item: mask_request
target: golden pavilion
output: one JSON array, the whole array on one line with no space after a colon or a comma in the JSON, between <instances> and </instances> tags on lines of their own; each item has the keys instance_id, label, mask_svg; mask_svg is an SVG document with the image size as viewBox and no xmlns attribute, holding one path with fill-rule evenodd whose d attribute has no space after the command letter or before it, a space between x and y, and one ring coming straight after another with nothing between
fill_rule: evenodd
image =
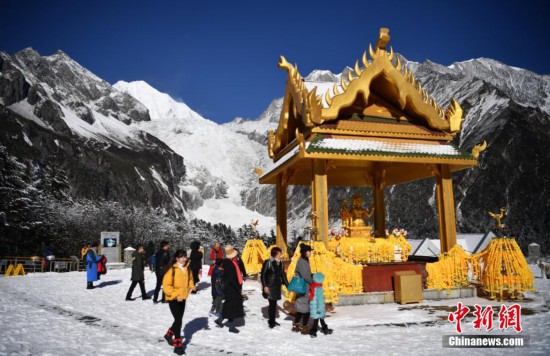
<instances>
[{"instance_id":1,"label":"golden pavilion","mask_svg":"<svg viewBox=\"0 0 550 356\"><path fill-rule=\"evenodd\" d=\"M369 46L369 57L366 52L353 68L341 75L340 82L320 95L316 91L320 89L305 82L295 65L289 64L284 57L280 56L279 67L286 70L288 75L282 111L277 129L269 131L268 150L273 163L264 170L257 169L260 184L276 184L277 244L286 251L287 233L287 185L310 185L312 193L312 217L317 239L327 243L329 234L328 186L372 187L373 192L374 236L386 237L384 188L390 186L432 177L436 178L436 192L439 220L439 232L442 252L448 252L456 243L456 225L452 172L477 166L477 158L484 145L478 145L469 153L452 144L453 137L461 130L462 110L458 102L452 99L446 108L441 107L422 87L409 69L402 64L399 56L386 48L390 39L388 28L381 28L375 47Z\"/></svg>"}]
</instances>

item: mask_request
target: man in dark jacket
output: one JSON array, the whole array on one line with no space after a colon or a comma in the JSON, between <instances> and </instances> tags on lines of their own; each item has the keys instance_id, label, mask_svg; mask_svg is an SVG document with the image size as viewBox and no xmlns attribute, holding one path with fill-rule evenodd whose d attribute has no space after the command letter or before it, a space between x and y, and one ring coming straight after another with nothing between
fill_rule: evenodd
<instances>
[{"instance_id":1,"label":"man in dark jacket","mask_svg":"<svg viewBox=\"0 0 550 356\"><path fill-rule=\"evenodd\" d=\"M136 251L133 252L132 257L132 274L131 278L132 282L127 294L126 299L128 301L134 300L131 297L134 290L137 284L139 284L143 300L151 299L146 294L144 283L144 273L143 271L145 263L144 249L143 245L139 245Z\"/></svg>"},{"instance_id":2,"label":"man in dark jacket","mask_svg":"<svg viewBox=\"0 0 550 356\"><path fill-rule=\"evenodd\" d=\"M154 270L154 264L155 246L153 242L151 241L150 241L145 249L146 257L146 261L149 268L152 273Z\"/></svg>"},{"instance_id":3,"label":"man in dark jacket","mask_svg":"<svg viewBox=\"0 0 550 356\"><path fill-rule=\"evenodd\" d=\"M154 293L154 297L153 301L155 304L158 303L158 297L162 284L165 272L170 266L170 253L169 251L171 247L167 241L161 241L161 247L155 256L156 258L156 265L155 269L157 281ZM161 302L165 303L165 296L163 291Z\"/></svg>"},{"instance_id":4,"label":"man in dark jacket","mask_svg":"<svg viewBox=\"0 0 550 356\"><path fill-rule=\"evenodd\" d=\"M281 287L283 284L288 287L288 282L281 259L282 257L282 250L277 247L271 248L271 256L269 260L264 261L261 272L262 293L264 297L268 299L269 303L268 312L269 318L268 324L270 328L273 328L281 325L275 321L276 314L277 301L281 299Z\"/></svg>"},{"instance_id":5,"label":"man in dark jacket","mask_svg":"<svg viewBox=\"0 0 550 356\"><path fill-rule=\"evenodd\" d=\"M202 268L203 254L200 250L200 242L196 240L190 244L191 249L190 258L190 269L191 269L195 285L198 285L200 278L200 272Z\"/></svg>"}]
</instances>

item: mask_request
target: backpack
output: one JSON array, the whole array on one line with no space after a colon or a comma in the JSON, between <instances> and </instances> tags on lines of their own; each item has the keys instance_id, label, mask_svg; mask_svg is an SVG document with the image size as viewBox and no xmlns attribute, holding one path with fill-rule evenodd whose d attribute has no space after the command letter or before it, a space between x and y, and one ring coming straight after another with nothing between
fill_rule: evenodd
<instances>
[{"instance_id":1,"label":"backpack","mask_svg":"<svg viewBox=\"0 0 550 356\"><path fill-rule=\"evenodd\" d=\"M218 267L213 273L213 275L216 275L212 282L213 286L212 286L215 290L217 295L223 296L224 294L224 290L225 284L223 276L224 276L224 269L220 267Z\"/></svg>"},{"instance_id":2,"label":"backpack","mask_svg":"<svg viewBox=\"0 0 550 356\"><path fill-rule=\"evenodd\" d=\"M98 265L97 268L98 275L103 275L107 273L107 269L106 265L107 261L106 257L103 256L97 264Z\"/></svg>"}]
</instances>

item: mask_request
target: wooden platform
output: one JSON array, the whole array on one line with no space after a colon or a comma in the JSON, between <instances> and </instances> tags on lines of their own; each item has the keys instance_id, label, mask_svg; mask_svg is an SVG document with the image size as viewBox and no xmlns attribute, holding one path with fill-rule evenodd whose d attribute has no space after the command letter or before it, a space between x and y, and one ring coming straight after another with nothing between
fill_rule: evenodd
<instances>
[{"instance_id":1,"label":"wooden platform","mask_svg":"<svg viewBox=\"0 0 550 356\"><path fill-rule=\"evenodd\" d=\"M368 304L376 304L395 303L394 291L388 291L386 292L378 292L362 293L351 295L339 295L339 301L333 305L335 306L363 305ZM423 289L423 301L436 300L462 299L476 297L477 293L475 286L466 286L468 287L454 288L450 289L449 291L445 290L438 291L437 289Z\"/></svg>"},{"instance_id":2,"label":"wooden platform","mask_svg":"<svg viewBox=\"0 0 550 356\"><path fill-rule=\"evenodd\" d=\"M422 276L422 284L425 289L425 279L426 275L425 268L425 262L393 262L391 263L376 263L368 264L363 267L362 275L363 279L363 290L365 293L372 292L385 292L394 291L393 280L394 273L398 271L414 271Z\"/></svg>"}]
</instances>

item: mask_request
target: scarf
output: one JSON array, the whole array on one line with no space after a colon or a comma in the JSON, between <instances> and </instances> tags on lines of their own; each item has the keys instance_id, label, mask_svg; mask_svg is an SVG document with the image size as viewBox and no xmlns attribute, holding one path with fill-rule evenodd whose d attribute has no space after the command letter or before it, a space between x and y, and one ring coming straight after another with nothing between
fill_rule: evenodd
<instances>
[{"instance_id":1,"label":"scarf","mask_svg":"<svg viewBox=\"0 0 550 356\"><path fill-rule=\"evenodd\" d=\"M223 253L221 247L219 250L215 250L213 247L210 254L210 258L213 262L214 261L217 259L222 259L223 257Z\"/></svg>"},{"instance_id":2,"label":"scarf","mask_svg":"<svg viewBox=\"0 0 550 356\"><path fill-rule=\"evenodd\" d=\"M322 283L319 283L315 282L310 285L310 290L309 301L312 301L314 297L315 293L315 288L318 287L322 287Z\"/></svg>"},{"instance_id":3,"label":"scarf","mask_svg":"<svg viewBox=\"0 0 550 356\"><path fill-rule=\"evenodd\" d=\"M239 266L236 260L237 259L232 259L231 261L235 267L236 269L238 280L239 284L242 285L243 283L243 277Z\"/></svg>"}]
</instances>

